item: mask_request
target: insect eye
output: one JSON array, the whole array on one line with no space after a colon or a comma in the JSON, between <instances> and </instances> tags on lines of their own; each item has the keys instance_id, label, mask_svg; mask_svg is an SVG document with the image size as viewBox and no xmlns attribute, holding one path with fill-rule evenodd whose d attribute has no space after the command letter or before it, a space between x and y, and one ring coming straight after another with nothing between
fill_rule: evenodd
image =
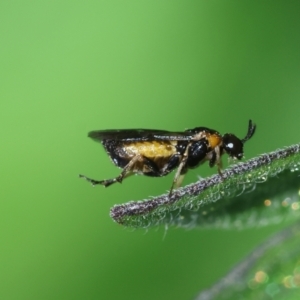
<instances>
[{"instance_id":1,"label":"insect eye","mask_svg":"<svg viewBox=\"0 0 300 300\"><path fill-rule=\"evenodd\" d=\"M241 140L234 135L232 134L225 134L223 137L223 145L224 149L229 156L235 158L240 159L238 160L242 159L243 155L243 144Z\"/></svg>"}]
</instances>

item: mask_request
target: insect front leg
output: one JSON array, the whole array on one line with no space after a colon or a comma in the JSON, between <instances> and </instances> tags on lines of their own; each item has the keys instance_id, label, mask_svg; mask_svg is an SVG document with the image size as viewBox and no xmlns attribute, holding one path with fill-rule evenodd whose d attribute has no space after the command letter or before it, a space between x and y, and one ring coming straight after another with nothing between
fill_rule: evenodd
<instances>
[{"instance_id":1,"label":"insect front leg","mask_svg":"<svg viewBox=\"0 0 300 300\"><path fill-rule=\"evenodd\" d=\"M142 159L143 158L139 155L135 155L130 161L124 168L120 174L120 175L114 178L106 180L100 180L100 181L89 178L83 175L79 175L80 178L83 178L92 184L93 186L98 185L102 185L106 187L107 187L117 182L122 183L123 179L130 174L134 166L134 165L137 161Z\"/></svg>"}]
</instances>

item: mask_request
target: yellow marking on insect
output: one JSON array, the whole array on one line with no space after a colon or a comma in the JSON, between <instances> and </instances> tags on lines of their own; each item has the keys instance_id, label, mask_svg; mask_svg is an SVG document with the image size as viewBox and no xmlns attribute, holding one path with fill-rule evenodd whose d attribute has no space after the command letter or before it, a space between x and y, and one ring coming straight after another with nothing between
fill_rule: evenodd
<instances>
[{"instance_id":1,"label":"yellow marking on insect","mask_svg":"<svg viewBox=\"0 0 300 300\"><path fill-rule=\"evenodd\" d=\"M142 142L141 142L124 143L124 146L125 150L129 156L134 156L138 154L148 158L163 157L169 157L176 153L176 141L144 141Z\"/></svg>"},{"instance_id":2,"label":"yellow marking on insect","mask_svg":"<svg viewBox=\"0 0 300 300\"><path fill-rule=\"evenodd\" d=\"M207 136L206 136L208 141L211 148L213 149L219 145L220 145L220 144L222 140L221 136L220 136L216 134L207 134Z\"/></svg>"}]
</instances>

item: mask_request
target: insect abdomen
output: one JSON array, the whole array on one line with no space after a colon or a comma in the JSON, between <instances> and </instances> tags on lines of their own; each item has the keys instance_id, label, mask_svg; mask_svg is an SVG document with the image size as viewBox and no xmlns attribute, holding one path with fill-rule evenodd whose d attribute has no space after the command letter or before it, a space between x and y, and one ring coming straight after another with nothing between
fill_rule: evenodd
<instances>
[{"instance_id":1,"label":"insect abdomen","mask_svg":"<svg viewBox=\"0 0 300 300\"><path fill-rule=\"evenodd\" d=\"M143 142L138 142L124 143L123 147L128 156L132 157L139 154L150 159L152 159L158 157L169 157L176 153L176 148L174 144L174 142L168 141L147 141Z\"/></svg>"},{"instance_id":2,"label":"insect abdomen","mask_svg":"<svg viewBox=\"0 0 300 300\"><path fill-rule=\"evenodd\" d=\"M121 168L124 168L134 157L138 155L142 157L152 161L157 167L157 169L162 169L172 156L177 153L176 146L176 141L153 141L133 142L129 142L110 140L103 140L102 143L104 147L114 163L116 165ZM139 165L143 165L140 163L136 163L136 172L140 169Z\"/></svg>"}]
</instances>

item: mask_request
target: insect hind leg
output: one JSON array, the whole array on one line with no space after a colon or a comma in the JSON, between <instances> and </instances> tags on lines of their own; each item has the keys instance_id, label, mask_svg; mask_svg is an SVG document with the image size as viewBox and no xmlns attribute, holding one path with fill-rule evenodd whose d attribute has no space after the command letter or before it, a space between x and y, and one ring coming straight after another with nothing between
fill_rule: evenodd
<instances>
[{"instance_id":1,"label":"insect hind leg","mask_svg":"<svg viewBox=\"0 0 300 300\"><path fill-rule=\"evenodd\" d=\"M112 179L104 180L98 180L92 179L83 175L80 174L79 177L82 178L83 178L92 184L92 186L101 185L107 187L116 182L120 182L121 183L124 176L123 175L121 179L120 177L122 174L122 173L117 177Z\"/></svg>"},{"instance_id":2,"label":"insect hind leg","mask_svg":"<svg viewBox=\"0 0 300 300\"><path fill-rule=\"evenodd\" d=\"M83 175L79 175L80 178L83 178L92 184L92 186L101 185L107 187L117 182L122 183L123 179L128 176L132 173L131 171L134 165L137 161L141 159L141 157L140 155L136 155L136 156L132 158L130 162L126 165L120 174L120 175L114 178L105 180L98 180L92 179Z\"/></svg>"}]
</instances>

